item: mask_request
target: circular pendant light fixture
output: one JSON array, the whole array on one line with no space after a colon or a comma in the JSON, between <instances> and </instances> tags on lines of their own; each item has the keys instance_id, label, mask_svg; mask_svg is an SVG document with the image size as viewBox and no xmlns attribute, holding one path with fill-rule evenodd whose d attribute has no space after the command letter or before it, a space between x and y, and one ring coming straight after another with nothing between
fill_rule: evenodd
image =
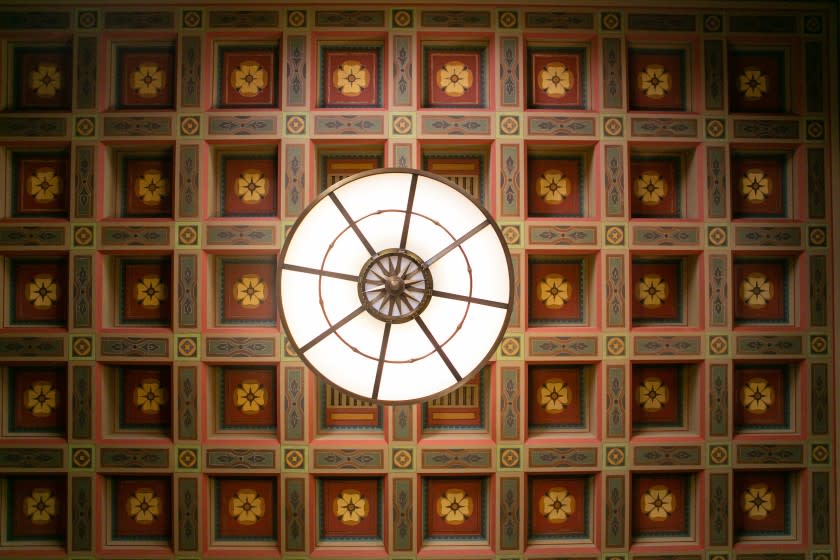
<instances>
[{"instance_id":1,"label":"circular pendant light fixture","mask_svg":"<svg viewBox=\"0 0 840 560\"><path fill-rule=\"evenodd\" d=\"M379 169L354 175L328 188L302 213L288 234L280 257L279 308L282 325L295 351L310 369L346 392L365 400L383 403L409 403L432 398L452 390L482 368L497 347L509 322L513 300L513 275L509 250L493 217L453 183L425 171L402 169Z\"/></svg>"}]
</instances>

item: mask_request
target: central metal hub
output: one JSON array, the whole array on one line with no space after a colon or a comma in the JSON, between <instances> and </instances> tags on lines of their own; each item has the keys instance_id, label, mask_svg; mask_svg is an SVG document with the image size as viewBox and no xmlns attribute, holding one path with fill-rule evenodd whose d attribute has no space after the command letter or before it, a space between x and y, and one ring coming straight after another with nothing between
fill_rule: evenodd
<instances>
[{"instance_id":1,"label":"central metal hub","mask_svg":"<svg viewBox=\"0 0 840 560\"><path fill-rule=\"evenodd\" d=\"M386 288L390 295L400 295L404 291L405 285L405 281L401 277L397 276L391 276L387 279Z\"/></svg>"},{"instance_id":2,"label":"central metal hub","mask_svg":"<svg viewBox=\"0 0 840 560\"><path fill-rule=\"evenodd\" d=\"M387 249L373 256L363 265L359 277L358 293L361 303L370 314L384 322L397 323L407 322L422 313L431 298L432 280L430 272L417 255L404 249Z\"/></svg>"}]
</instances>

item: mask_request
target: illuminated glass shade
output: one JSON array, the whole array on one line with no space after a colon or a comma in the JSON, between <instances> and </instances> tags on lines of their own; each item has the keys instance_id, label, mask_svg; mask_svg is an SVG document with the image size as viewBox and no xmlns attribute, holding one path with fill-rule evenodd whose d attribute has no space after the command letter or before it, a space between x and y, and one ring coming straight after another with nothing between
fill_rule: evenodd
<instances>
[{"instance_id":1,"label":"illuminated glass shade","mask_svg":"<svg viewBox=\"0 0 840 560\"><path fill-rule=\"evenodd\" d=\"M449 391L479 370L493 354L509 321L512 305L512 271L509 252L493 217L456 186L428 172L403 169L382 169L355 175L329 188L301 215L287 237L281 257L280 292L280 313L285 331L300 358L317 373L345 391L367 400L383 402L411 402L430 398Z\"/></svg>"}]
</instances>

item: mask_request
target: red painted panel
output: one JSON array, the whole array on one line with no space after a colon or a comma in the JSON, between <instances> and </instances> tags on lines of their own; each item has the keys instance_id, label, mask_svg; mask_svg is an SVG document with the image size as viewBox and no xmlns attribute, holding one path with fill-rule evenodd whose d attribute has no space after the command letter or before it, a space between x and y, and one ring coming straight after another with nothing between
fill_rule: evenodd
<instances>
[{"instance_id":1,"label":"red painted panel","mask_svg":"<svg viewBox=\"0 0 840 560\"><path fill-rule=\"evenodd\" d=\"M381 480L373 478L337 478L321 480L321 510L323 514L323 525L320 535L324 539L337 538L367 538L374 539L381 538L379 527L381 523L380 516Z\"/></svg>"}]
</instances>

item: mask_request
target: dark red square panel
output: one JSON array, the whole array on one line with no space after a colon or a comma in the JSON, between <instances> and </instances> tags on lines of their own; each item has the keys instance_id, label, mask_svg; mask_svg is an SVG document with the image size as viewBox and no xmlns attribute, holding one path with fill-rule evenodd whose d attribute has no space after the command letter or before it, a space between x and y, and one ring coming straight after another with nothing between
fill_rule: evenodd
<instances>
[{"instance_id":1,"label":"dark red square panel","mask_svg":"<svg viewBox=\"0 0 840 560\"><path fill-rule=\"evenodd\" d=\"M225 216L237 217L258 216L277 216L278 184L277 155L265 154L267 155L225 154L220 157L222 172L220 215Z\"/></svg>"},{"instance_id":2,"label":"dark red square panel","mask_svg":"<svg viewBox=\"0 0 840 560\"><path fill-rule=\"evenodd\" d=\"M529 498L528 502L529 512L529 540L536 541L574 539L585 539L591 535L590 503L591 479L587 476L555 476L549 477L540 476L529 478Z\"/></svg>"},{"instance_id":3,"label":"dark red square panel","mask_svg":"<svg viewBox=\"0 0 840 560\"><path fill-rule=\"evenodd\" d=\"M215 479L215 536L217 540L272 541L276 539L278 520L275 513L280 509L276 486L276 479L259 477L237 478L220 477Z\"/></svg>"},{"instance_id":4,"label":"dark red square panel","mask_svg":"<svg viewBox=\"0 0 840 560\"><path fill-rule=\"evenodd\" d=\"M789 379L790 367L784 364L737 364L734 369L733 412L735 428L743 430L782 430L790 428L790 415L791 399Z\"/></svg>"},{"instance_id":5,"label":"dark red square panel","mask_svg":"<svg viewBox=\"0 0 840 560\"><path fill-rule=\"evenodd\" d=\"M276 263L274 257L262 258L244 259L222 258L220 269L220 312L219 323L226 324L275 325L275 275Z\"/></svg>"},{"instance_id":6,"label":"dark red square panel","mask_svg":"<svg viewBox=\"0 0 840 560\"><path fill-rule=\"evenodd\" d=\"M171 370L169 366L124 366L119 372L119 387L120 391L119 414L120 428L127 429L160 428L168 428L171 422Z\"/></svg>"},{"instance_id":7,"label":"dark red square panel","mask_svg":"<svg viewBox=\"0 0 840 560\"><path fill-rule=\"evenodd\" d=\"M743 324L768 323L787 323L790 319L788 304L788 286L789 280L788 261L781 259L743 259L734 261L733 270L735 298L734 315L736 323Z\"/></svg>"},{"instance_id":8,"label":"dark red square panel","mask_svg":"<svg viewBox=\"0 0 840 560\"><path fill-rule=\"evenodd\" d=\"M44 152L42 153L14 153L14 183L12 215L16 217L35 218L66 218L68 214L69 187L68 156L65 152Z\"/></svg>"},{"instance_id":9,"label":"dark red square panel","mask_svg":"<svg viewBox=\"0 0 840 560\"><path fill-rule=\"evenodd\" d=\"M691 535L692 529L691 512L694 506L692 475L686 474L657 473L633 473L631 501L627 505L631 512L632 532L634 538L664 537L686 537Z\"/></svg>"},{"instance_id":10,"label":"dark red square panel","mask_svg":"<svg viewBox=\"0 0 840 560\"><path fill-rule=\"evenodd\" d=\"M11 323L15 325L39 325L60 327L66 325L67 301L68 290L67 281L67 260L50 257L46 257L36 260L27 258L11 259L12 306Z\"/></svg>"},{"instance_id":11,"label":"dark red square panel","mask_svg":"<svg viewBox=\"0 0 840 560\"><path fill-rule=\"evenodd\" d=\"M320 107L361 107L370 108L382 106L382 47L371 46L351 48L343 47L321 47L321 74Z\"/></svg>"},{"instance_id":12,"label":"dark red square panel","mask_svg":"<svg viewBox=\"0 0 840 560\"><path fill-rule=\"evenodd\" d=\"M127 156L122 159L122 217L172 217L173 168L171 157L167 156L154 157L148 156Z\"/></svg>"},{"instance_id":13,"label":"dark red square panel","mask_svg":"<svg viewBox=\"0 0 840 560\"><path fill-rule=\"evenodd\" d=\"M675 157L632 156L630 170L632 184L631 209L633 218L676 218L681 217L682 181L681 158Z\"/></svg>"},{"instance_id":14,"label":"dark red square panel","mask_svg":"<svg viewBox=\"0 0 840 560\"><path fill-rule=\"evenodd\" d=\"M584 186L583 156L538 156L528 158L528 215L535 217L582 217L585 197Z\"/></svg>"},{"instance_id":15,"label":"dark red square panel","mask_svg":"<svg viewBox=\"0 0 840 560\"><path fill-rule=\"evenodd\" d=\"M319 480L320 488L320 507L322 523L318 537L323 540L346 540L351 539L382 540L382 480L378 478L328 478Z\"/></svg>"},{"instance_id":16,"label":"dark red square panel","mask_svg":"<svg viewBox=\"0 0 840 560\"><path fill-rule=\"evenodd\" d=\"M736 471L734 478L734 507L732 512L736 539L749 536L761 537L791 535L792 508L796 507L792 486L792 475L786 472L770 471Z\"/></svg>"},{"instance_id":17,"label":"dark red square panel","mask_svg":"<svg viewBox=\"0 0 840 560\"><path fill-rule=\"evenodd\" d=\"M24 110L69 110L71 106L72 93L72 45L36 47L20 47L13 50L15 74L17 76L15 92L15 107Z\"/></svg>"},{"instance_id":18,"label":"dark red square panel","mask_svg":"<svg viewBox=\"0 0 840 560\"><path fill-rule=\"evenodd\" d=\"M583 291L585 287L584 274L584 260L580 258L560 258L549 256L537 256L529 259L528 287L529 291L528 302L529 324L533 326L569 324L581 324L585 321L584 306L585 299Z\"/></svg>"},{"instance_id":19,"label":"dark red square panel","mask_svg":"<svg viewBox=\"0 0 840 560\"><path fill-rule=\"evenodd\" d=\"M732 212L734 218L778 218L787 216L788 185L787 176L787 157L782 154L740 154L734 153L731 158Z\"/></svg>"},{"instance_id":20,"label":"dark red square panel","mask_svg":"<svg viewBox=\"0 0 840 560\"><path fill-rule=\"evenodd\" d=\"M632 307L633 325L640 325L664 323L677 324L683 321L685 303L682 296L683 292L683 264L681 260L667 259L656 260L634 260L632 266L632 275L631 284L633 296Z\"/></svg>"},{"instance_id":21,"label":"dark red square panel","mask_svg":"<svg viewBox=\"0 0 840 560\"><path fill-rule=\"evenodd\" d=\"M219 49L219 73L217 77L218 91L218 106L224 108L245 108L276 107L278 103L278 83L277 46L256 46L240 47L226 46Z\"/></svg>"},{"instance_id":22,"label":"dark red square panel","mask_svg":"<svg viewBox=\"0 0 840 560\"><path fill-rule=\"evenodd\" d=\"M652 49L630 48L628 54L629 107L633 110L658 111L683 111L687 109L687 94L685 52L679 49Z\"/></svg>"},{"instance_id":23,"label":"dark red square panel","mask_svg":"<svg viewBox=\"0 0 840 560\"><path fill-rule=\"evenodd\" d=\"M175 80L175 49L171 47L150 48L152 47L137 48L121 47L117 49L117 90L118 94L117 109L171 109L174 105L176 85Z\"/></svg>"},{"instance_id":24,"label":"dark red square panel","mask_svg":"<svg viewBox=\"0 0 840 560\"><path fill-rule=\"evenodd\" d=\"M788 82L785 50L752 50L730 49L728 60L729 94L729 108L731 112L774 113L774 112L786 112L790 87Z\"/></svg>"},{"instance_id":25,"label":"dark red square panel","mask_svg":"<svg viewBox=\"0 0 840 560\"><path fill-rule=\"evenodd\" d=\"M171 322L172 280L171 263L168 257L149 259L130 259L120 260L119 265L120 274L118 290L120 294L120 324L152 326L168 326Z\"/></svg>"},{"instance_id":26,"label":"dark red square panel","mask_svg":"<svg viewBox=\"0 0 840 560\"><path fill-rule=\"evenodd\" d=\"M10 541L21 540L38 540L61 541L65 539L65 522L67 509L66 496L66 481L65 477L43 476L10 476L7 480L7 495L4 511L7 528L7 537Z\"/></svg>"},{"instance_id":27,"label":"dark red square panel","mask_svg":"<svg viewBox=\"0 0 840 560\"><path fill-rule=\"evenodd\" d=\"M489 506L487 499L487 482L485 478L469 477L457 478L424 478L425 536L429 540L442 539L456 539L473 540L487 538L487 513Z\"/></svg>"},{"instance_id":28,"label":"dark red square panel","mask_svg":"<svg viewBox=\"0 0 840 560\"><path fill-rule=\"evenodd\" d=\"M221 369L222 383L221 382L222 397L221 402L222 406L223 428L273 429L276 425L276 369L271 366L228 366Z\"/></svg>"},{"instance_id":29,"label":"dark red square panel","mask_svg":"<svg viewBox=\"0 0 840 560\"><path fill-rule=\"evenodd\" d=\"M10 432L62 433L66 430L67 375L65 366L33 365L31 366L15 366L9 368L11 407L11 418Z\"/></svg>"},{"instance_id":30,"label":"dark red square panel","mask_svg":"<svg viewBox=\"0 0 840 560\"><path fill-rule=\"evenodd\" d=\"M586 51L582 48L558 48L528 47L529 87L529 107L540 109L557 109L570 110L587 108L587 82Z\"/></svg>"},{"instance_id":31,"label":"dark red square panel","mask_svg":"<svg viewBox=\"0 0 840 560\"><path fill-rule=\"evenodd\" d=\"M113 477L111 490L112 496L111 515L113 516L112 539L117 540L168 542L171 537L172 496L170 479L161 477L120 477Z\"/></svg>"},{"instance_id":32,"label":"dark red square panel","mask_svg":"<svg viewBox=\"0 0 840 560\"><path fill-rule=\"evenodd\" d=\"M585 414L586 410L584 370L583 366L569 365L531 365L528 371L528 427L533 430L560 429L580 429L585 427Z\"/></svg>"},{"instance_id":33,"label":"dark red square panel","mask_svg":"<svg viewBox=\"0 0 840 560\"><path fill-rule=\"evenodd\" d=\"M632 368L632 421L634 429L645 428L670 427L679 427L685 424L684 370L678 366L672 365L658 365L634 364Z\"/></svg>"},{"instance_id":34,"label":"dark red square panel","mask_svg":"<svg viewBox=\"0 0 840 560\"><path fill-rule=\"evenodd\" d=\"M485 48L471 49L440 47L431 48L424 48L424 64L426 71L424 77L425 84L424 105L428 107L453 108L482 108L486 106Z\"/></svg>"}]
</instances>

